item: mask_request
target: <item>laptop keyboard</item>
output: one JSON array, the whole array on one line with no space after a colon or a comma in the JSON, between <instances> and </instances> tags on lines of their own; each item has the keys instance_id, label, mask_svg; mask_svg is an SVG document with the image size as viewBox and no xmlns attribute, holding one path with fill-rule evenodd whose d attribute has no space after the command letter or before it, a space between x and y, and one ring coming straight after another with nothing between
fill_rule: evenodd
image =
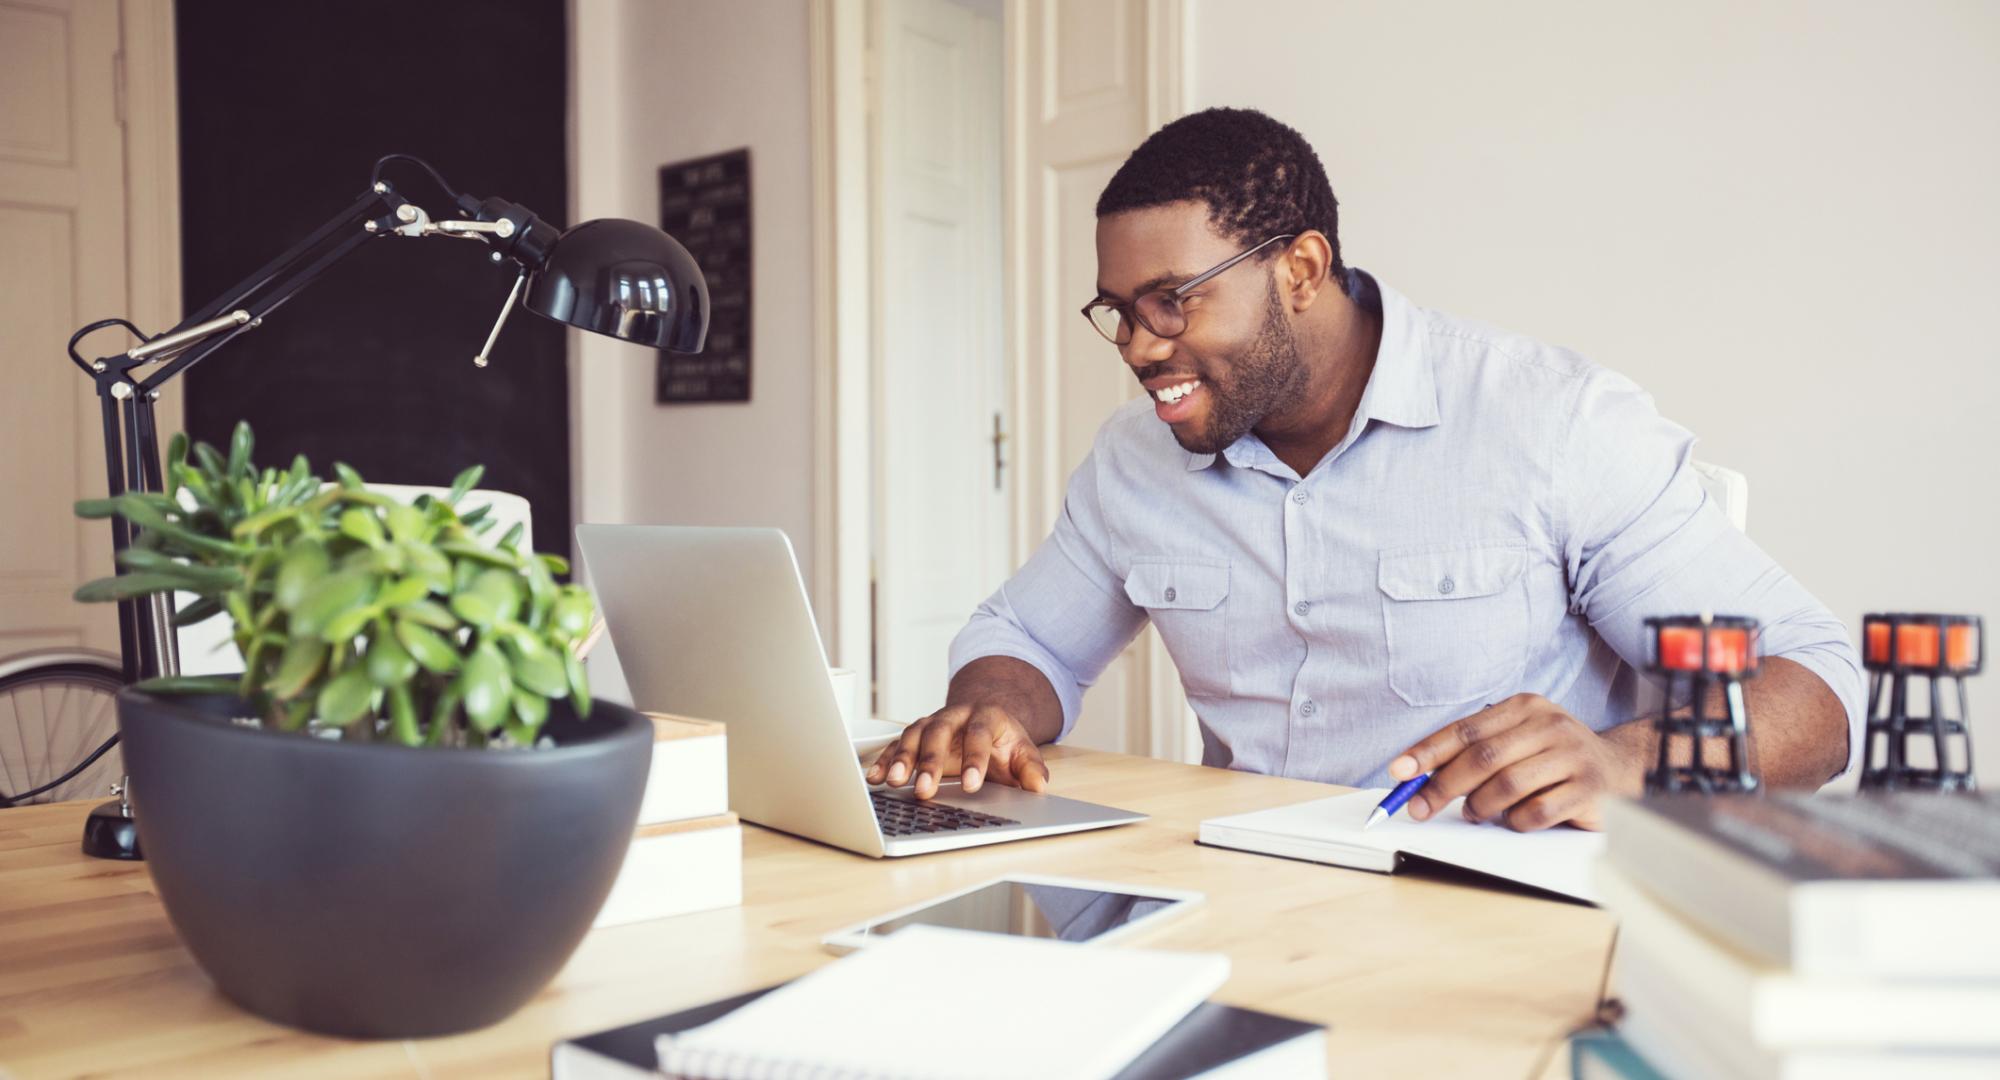
<instances>
[{"instance_id":1,"label":"laptop keyboard","mask_svg":"<svg viewBox=\"0 0 2000 1080\"><path fill-rule=\"evenodd\" d=\"M884 791L870 791L871 797L881 832L886 836L909 836L964 831L1020 824L1015 820L957 807L896 797Z\"/></svg>"}]
</instances>

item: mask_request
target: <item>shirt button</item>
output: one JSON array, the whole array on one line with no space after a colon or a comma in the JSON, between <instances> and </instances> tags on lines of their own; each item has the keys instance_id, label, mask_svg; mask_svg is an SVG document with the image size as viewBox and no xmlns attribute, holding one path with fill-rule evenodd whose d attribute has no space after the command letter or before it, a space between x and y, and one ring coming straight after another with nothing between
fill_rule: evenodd
<instances>
[{"instance_id":1,"label":"shirt button","mask_svg":"<svg viewBox=\"0 0 2000 1080\"><path fill-rule=\"evenodd\" d=\"M1176 601L1177 597L1177 590L1169 586L1164 593L1164 600L1170 603Z\"/></svg>"},{"instance_id":2,"label":"shirt button","mask_svg":"<svg viewBox=\"0 0 2000 1080\"><path fill-rule=\"evenodd\" d=\"M1295 504L1304 505L1308 500L1308 494L1302 489L1295 489L1291 496L1292 500Z\"/></svg>"},{"instance_id":3,"label":"shirt button","mask_svg":"<svg viewBox=\"0 0 2000 1080\"><path fill-rule=\"evenodd\" d=\"M1316 702L1307 699L1300 707L1300 714L1306 716L1311 716L1315 714L1317 710Z\"/></svg>"},{"instance_id":4,"label":"shirt button","mask_svg":"<svg viewBox=\"0 0 2000 1080\"><path fill-rule=\"evenodd\" d=\"M1293 610L1296 615L1302 617L1306 615L1310 609L1310 603L1302 600L1294 604Z\"/></svg>"},{"instance_id":5,"label":"shirt button","mask_svg":"<svg viewBox=\"0 0 2000 1080\"><path fill-rule=\"evenodd\" d=\"M1438 590L1440 594L1449 595L1455 591L1455 582L1451 577L1446 576L1438 583Z\"/></svg>"}]
</instances>

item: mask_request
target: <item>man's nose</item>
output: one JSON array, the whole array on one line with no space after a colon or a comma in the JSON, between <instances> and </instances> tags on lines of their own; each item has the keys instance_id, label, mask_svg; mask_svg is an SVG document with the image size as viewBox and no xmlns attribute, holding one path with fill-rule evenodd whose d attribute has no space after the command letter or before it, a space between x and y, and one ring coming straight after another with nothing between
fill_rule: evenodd
<instances>
[{"instance_id":1,"label":"man's nose","mask_svg":"<svg viewBox=\"0 0 2000 1080\"><path fill-rule=\"evenodd\" d=\"M1170 359L1174 351L1174 339L1157 336L1134 320L1128 342L1120 348L1121 356L1128 365L1134 368L1141 368Z\"/></svg>"}]
</instances>

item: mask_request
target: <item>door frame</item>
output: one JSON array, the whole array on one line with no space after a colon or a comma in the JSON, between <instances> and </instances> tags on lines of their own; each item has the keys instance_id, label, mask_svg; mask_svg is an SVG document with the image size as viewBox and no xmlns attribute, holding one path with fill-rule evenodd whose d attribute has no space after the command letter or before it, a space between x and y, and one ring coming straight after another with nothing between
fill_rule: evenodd
<instances>
[{"instance_id":1,"label":"door frame","mask_svg":"<svg viewBox=\"0 0 2000 1080\"><path fill-rule=\"evenodd\" d=\"M869 102L873 63L868 50L867 4L810 0L808 14L813 226L813 298L815 410L813 500L815 578L811 593L831 665L866 672L874 671L871 539L873 504L872 301L870 275ZM1002 29L1002 211L1005 348L1002 357L1005 402L1012 417L1008 469L1017 479L1029 468L1051 468L1053 431L1035 419L1022 373L1029 362L1023 279L1029 271L1021 212L1023 116L1029 49L1019 8L1055 0L1007 0ZM1188 61L1187 0L1147 0L1148 122L1154 128L1186 111ZM1190 726L1173 667L1155 638L1148 667L1150 734L1154 754L1185 760ZM1032 484L1011 483L1009 565L1018 566L1042 540L1031 523L1042 519L1026 504Z\"/></svg>"},{"instance_id":2,"label":"door frame","mask_svg":"<svg viewBox=\"0 0 2000 1080\"><path fill-rule=\"evenodd\" d=\"M120 35L118 112L124 127L126 174L128 302L132 322L155 333L170 327L182 319L180 191L174 0L124 0L120 5ZM179 383L166 387L156 405L156 417L163 440L183 430L185 420Z\"/></svg>"}]
</instances>

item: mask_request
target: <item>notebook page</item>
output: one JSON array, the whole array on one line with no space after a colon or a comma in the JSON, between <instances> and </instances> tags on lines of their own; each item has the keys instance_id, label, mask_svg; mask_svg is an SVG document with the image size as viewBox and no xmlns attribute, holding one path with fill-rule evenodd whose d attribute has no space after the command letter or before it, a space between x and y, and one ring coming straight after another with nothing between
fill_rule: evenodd
<instances>
[{"instance_id":1,"label":"notebook page","mask_svg":"<svg viewBox=\"0 0 2000 1080\"><path fill-rule=\"evenodd\" d=\"M1077 1080L1103 1080L1113 1076L1220 987L1229 974L1228 958L1218 955L1104 948L917 925L815 971L707 1025L659 1040L662 1070L695 1078L765 1075L759 1069L823 1070L840 1076L964 1080L1029 1076ZM1034 1037L1017 1041L967 1037L993 1016Z\"/></svg>"},{"instance_id":2,"label":"notebook page","mask_svg":"<svg viewBox=\"0 0 2000 1080\"><path fill-rule=\"evenodd\" d=\"M1238 829L1269 832L1333 846L1409 853L1594 902L1597 896L1589 868L1605 843L1601 834L1561 827L1533 833L1517 833L1497 824L1473 824L1462 819L1462 799L1454 801L1426 822L1414 821L1404 809L1369 831L1361 827L1388 790L1374 789L1218 820Z\"/></svg>"}]
</instances>

